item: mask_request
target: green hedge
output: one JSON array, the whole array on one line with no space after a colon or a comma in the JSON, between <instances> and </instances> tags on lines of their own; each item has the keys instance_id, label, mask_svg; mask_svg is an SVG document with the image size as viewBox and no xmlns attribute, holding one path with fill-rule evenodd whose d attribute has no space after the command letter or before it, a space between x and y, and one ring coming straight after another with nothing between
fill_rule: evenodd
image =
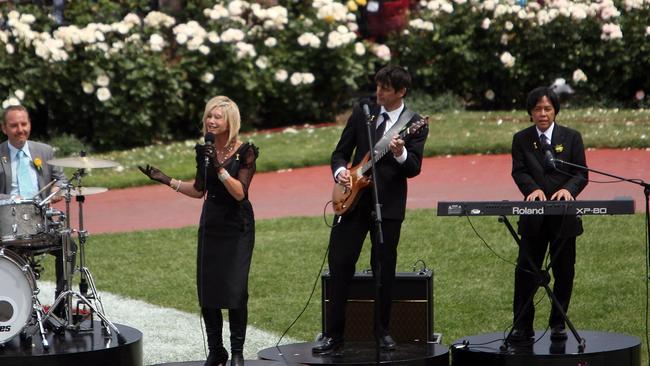
<instances>
[{"instance_id":1,"label":"green hedge","mask_svg":"<svg viewBox=\"0 0 650 366\"><path fill-rule=\"evenodd\" d=\"M522 7L519 1L420 1L406 30L389 38L385 45L360 39L356 34L358 13L365 4L365 0L296 2L286 0L287 6L268 7L237 0L220 2L202 0L187 2L184 12L172 16L149 10L149 0L95 1L69 1L65 13L69 25L56 26L49 15L50 8L4 3L0 6L0 96L3 107L20 102L32 110L36 136L74 135L98 149L115 149L196 136L205 101L216 94L227 94L239 103L246 129L331 120L362 90L372 88L371 78L378 67L391 61L408 67L414 76L420 95L455 95L468 108L520 108L522 95L534 86L552 83L557 78L565 78L575 89L575 103L612 103L629 106L645 106L650 56L647 41L650 30L650 3L638 0L619 2L549 2L544 7L533 1Z\"/></svg>"}]
</instances>

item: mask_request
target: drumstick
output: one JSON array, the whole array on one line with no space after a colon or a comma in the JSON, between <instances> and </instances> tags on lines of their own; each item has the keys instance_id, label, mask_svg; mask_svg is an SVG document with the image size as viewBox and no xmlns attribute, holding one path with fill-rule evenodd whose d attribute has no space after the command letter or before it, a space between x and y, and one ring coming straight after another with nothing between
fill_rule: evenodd
<instances>
[{"instance_id":1,"label":"drumstick","mask_svg":"<svg viewBox=\"0 0 650 366\"><path fill-rule=\"evenodd\" d=\"M50 188L53 184L57 182L57 179L55 178L41 189L37 194L32 197L32 199L36 198L36 197L40 196L40 194ZM55 192L46 197L42 202L40 202L37 206L42 207L47 204L50 199L57 193Z\"/></svg>"}]
</instances>

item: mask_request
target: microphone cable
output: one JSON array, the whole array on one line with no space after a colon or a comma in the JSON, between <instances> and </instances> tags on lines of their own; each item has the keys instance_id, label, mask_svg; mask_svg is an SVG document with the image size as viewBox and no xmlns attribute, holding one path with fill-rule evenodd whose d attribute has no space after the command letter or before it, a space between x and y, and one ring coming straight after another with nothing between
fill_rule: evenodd
<instances>
[{"instance_id":1,"label":"microphone cable","mask_svg":"<svg viewBox=\"0 0 650 366\"><path fill-rule=\"evenodd\" d=\"M280 352L279 345L282 340L285 336L290 330L297 322L304 313L308 307L315 292L318 281L321 276L329 251L330 247L329 242L320 265L319 270L314 280L310 294L304 306L300 312L287 328L284 331L276 343L275 347L278 349L279 354L283 354Z\"/></svg>"},{"instance_id":2,"label":"microphone cable","mask_svg":"<svg viewBox=\"0 0 650 366\"><path fill-rule=\"evenodd\" d=\"M208 329L204 329L204 325L203 307L200 305L204 298L203 293L204 282L203 275L204 252L205 242L206 221L205 210L208 192L207 189L207 176L208 164L204 163L203 176L203 187L205 192L203 196L203 202L201 214L202 228L201 230L200 243L197 250L200 250L199 261L200 265L198 269L199 275L199 279L197 279L197 285L200 278L201 284L199 288L199 307L200 313L199 320L202 336L204 352L207 361L208 355L208 347L206 346L207 338L206 334ZM221 312L221 308L216 310Z\"/></svg>"},{"instance_id":3,"label":"microphone cable","mask_svg":"<svg viewBox=\"0 0 650 366\"><path fill-rule=\"evenodd\" d=\"M333 221L334 222L330 225L327 221L327 208L333 201L331 200L327 202L326 203L323 210L323 218L324 222L327 227L332 228L336 227L340 222L341 220L341 216L339 215L335 215Z\"/></svg>"},{"instance_id":4,"label":"microphone cable","mask_svg":"<svg viewBox=\"0 0 650 366\"><path fill-rule=\"evenodd\" d=\"M481 241L484 246L498 258L504 262L509 264L513 266L513 268L517 268L517 264L514 262L504 257L495 251L492 247L482 236L475 227L472 222L470 216L466 214L465 217L466 217L469 224L475 234ZM527 270L522 268L522 270L523 270L533 275L532 271Z\"/></svg>"},{"instance_id":5,"label":"microphone cable","mask_svg":"<svg viewBox=\"0 0 650 366\"><path fill-rule=\"evenodd\" d=\"M536 276L536 274L534 271L524 268L518 266L518 264L504 257L498 253L492 247L482 236L475 227L472 222L470 216L466 214L465 216L467 219L470 226L474 232L477 237L482 241L483 245L499 259L504 262L510 264L513 268L518 269L531 275ZM500 339L496 339L491 341L479 344L462 343L465 346L481 346L492 343ZM534 304L535 307L539 305L543 299L543 298L538 299ZM542 338L541 337L535 340L534 343L538 342ZM501 340L505 340L506 336L504 330L504 335ZM514 327L514 323L508 326L510 328ZM530 301L534 301L535 293Z\"/></svg>"}]
</instances>

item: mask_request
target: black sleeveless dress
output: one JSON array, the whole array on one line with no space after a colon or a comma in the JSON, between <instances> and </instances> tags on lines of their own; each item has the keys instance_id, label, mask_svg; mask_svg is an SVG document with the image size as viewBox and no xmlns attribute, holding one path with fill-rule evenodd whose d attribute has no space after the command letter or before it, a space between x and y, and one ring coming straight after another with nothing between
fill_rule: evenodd
<instances>
[{"instance_id":1,"label":"black sleeveless dress","mask_svg":"<svg viewBox=\"0 0 650 366\"><path fill-rule=\"evenodd\" d=\"M207 197L204 202L198 232L197 269L197 288L199 303L202 308L232 309L245 307L248 299L248 278L255 238L255 227L253 210L248 198L248 189L256 168L255 161L258 155L258 148L250 143L243 143L237 150L223 165L230 175L241 182L244 190L245 198L241 201L235 200L218 178L216 169L212 166L207 166L207 179L205 179L205 169L202 159L197 158L197 171L194 186L199 192L207 188Z\"/></svg>"}]
</instances>

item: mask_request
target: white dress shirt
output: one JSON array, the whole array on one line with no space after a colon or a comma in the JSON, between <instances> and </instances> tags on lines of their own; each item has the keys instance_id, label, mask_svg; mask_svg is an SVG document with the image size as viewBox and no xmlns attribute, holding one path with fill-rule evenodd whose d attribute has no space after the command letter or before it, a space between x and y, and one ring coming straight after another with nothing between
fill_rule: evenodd
<instances>
[{"instance_id":1,"label":"white dress shirt","mask_svg":"<svg viewBox=\"0 0 650 366\"><path fill-rule=\"evenodd\" d=\"M399 117L403 111L405 107L404 103L402 102L399 107L391 111L387 111L382 105L375 125L377 127L384 121L383 113L386 113L390 119L386 123L384 134L398 121ZM402 164L406 161L408 154L406 148L404 148L401 155L397 157L393 156L398 163ZM334 175L334 179L338 182L337 177L339 173L348 168L344 167L340 167L336 169Z\"/></svg>"}]
</instances>

